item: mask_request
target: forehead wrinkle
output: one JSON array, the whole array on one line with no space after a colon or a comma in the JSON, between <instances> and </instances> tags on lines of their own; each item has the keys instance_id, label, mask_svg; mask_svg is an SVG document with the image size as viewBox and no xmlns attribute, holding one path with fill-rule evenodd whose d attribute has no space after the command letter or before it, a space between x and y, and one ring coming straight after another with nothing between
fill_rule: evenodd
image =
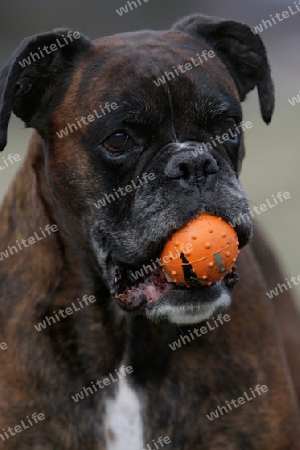
<instances>
[{"instance_id":1,"label":"forehead wrinkle","mask_svg":"<svg viewBox=\"0 0 300 450\"><path fill-rule=\"evenodd\" d=\"M129 100L123 100L118 103L118 109L114 113L114 117L118 120L130 125L150 125L154 122L161 121L162 112L161 108L158 114L157 111L157 102L148 96L140 97L136 92L132 91L129 96Z\"/></svg>"},{"instance_id":2,"label":"forehead wrinkle","mask_svg":"<svg viewBox=\"0 0 300 450\"><path fill-rule=\"evenodd\" d=\"M128 93L130 97L130 102L129 100L125 100L118 103L119 108L122 108L123 111L128 113L128 116L132 115L132 119L133 121L136 117L138 119L140 116L149 112L151 108L151 104L147 98L139 96L136 91L129 91Z\"/></svg>"}]
</instances>

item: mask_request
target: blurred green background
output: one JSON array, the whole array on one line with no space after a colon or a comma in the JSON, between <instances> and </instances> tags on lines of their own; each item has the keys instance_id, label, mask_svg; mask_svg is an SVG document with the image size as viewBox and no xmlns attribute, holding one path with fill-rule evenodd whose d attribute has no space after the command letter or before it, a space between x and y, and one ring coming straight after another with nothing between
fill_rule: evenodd
<instances>
[{"instance_id":1,"label":"blurred green background","mask_svg":"<svg viewBox=\"0 0 300 450\"><path fill-rule=\"evenodd\" d=\"M290 199L258 216L258 221L268 235L282 262L286 277L296 276L300 275L300 263L298 258L300 218L299 200L300 186L299 177L300 157L298 133L300 126L300 103L292 107L287 100L300 93L300 12L264 31L261 35L267 47L276 87L276 109L273 121L268 127L262 122L259 111L256 91L251 93L244 105L244 119L253 122L253 128L246 133L247 155L243 168L242 181L252 206L262 204L280 191L290 193ZM13 0L0 3L0 66L4 65L10 54L24 37L54 28L65 26L81 32L92 38L124 31L167 28L175 21L188 14L199 12L244 22L254 26L282 11L287 10L289 5L295 9L294 0L286 1L262 0L258 2L250 0L149 0L145 3L141 0L142 5L121 17L115 11L126 4L125 0L96 1L92 0L61 1ZM8 145L5 151L0 157L0 163L10 153L19 153L23 160L31 130L25 130L19 119L13 118L10 124ZM0 199L4 195L16 170L20 167L21 161L0 172ZM300 303L300 286L292 288Z\"/></svg>"}]
</instances>

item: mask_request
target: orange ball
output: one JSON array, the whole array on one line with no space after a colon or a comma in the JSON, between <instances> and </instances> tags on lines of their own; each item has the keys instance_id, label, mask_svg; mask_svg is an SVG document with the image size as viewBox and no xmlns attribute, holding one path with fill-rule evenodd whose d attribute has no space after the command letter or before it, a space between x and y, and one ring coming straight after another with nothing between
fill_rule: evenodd
<instances>
[{"instance_id":1,"label":"orange ball","mask_svg":"<svg viewBox=\"0 0 300 450\"><path fill-rule=\"evenodd\" d=\"M168 280L178 283L183 283L189 287L198 285L209 286L213 283L222 280L226 274L230 273L236 261L237 255L240 253L238 249L238 237L233 227L223 220L222 218L208 215L202 215L188 223L185 227L177 231L167 243L160 257L165 275Z\"/></svg>"}]
</instances>

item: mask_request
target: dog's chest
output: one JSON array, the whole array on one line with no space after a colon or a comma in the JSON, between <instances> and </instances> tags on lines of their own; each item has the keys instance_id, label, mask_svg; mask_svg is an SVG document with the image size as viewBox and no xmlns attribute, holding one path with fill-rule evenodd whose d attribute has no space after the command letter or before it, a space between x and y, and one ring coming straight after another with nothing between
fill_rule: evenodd
<instances>
[{"instance_id":1,"label":"dog's chest","mask_svg":"<svg viewBox=\"0 0 300 450\"><path fill-rule=\"evenodd\" d=\"M143 432L142 409L141 400L135 390L131 387L129 385L125 378L119 381L116 387L116 393L115 398L109 398L106 403L104 424L105 428L106 450L142 450L143 446Z\"/></svg>"}]
</instances>

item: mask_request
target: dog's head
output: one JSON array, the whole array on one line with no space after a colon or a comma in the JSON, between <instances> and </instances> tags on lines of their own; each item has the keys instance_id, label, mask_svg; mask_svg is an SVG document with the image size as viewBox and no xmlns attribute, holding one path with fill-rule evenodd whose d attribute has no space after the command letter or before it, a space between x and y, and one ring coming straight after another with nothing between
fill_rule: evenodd
<instances>
[{"instance_id":1,"label":"dog's head","mask_svg":"<svg viewBox=\"0 0 300 450\"><path fill-rule=\"evenodd\" d=\"M274 93L266 52L261 39L244 24L196 15L179 21L170 31L147 31L117 35L94 41L66 30L58 30L29 38L23 41L1 73L0 148L5 148L8 122L12 111L28 125L38 131L44 143L45 171L48 187L73 239L87 243L94 253L104 279L113 296L123 309L144 313L151 319L166 318L177 323L193 323L208 319L218 309L230 305L231 277L209 287L189 288L168 283L162 273L158 258L165 244L174 232L202 213L218 216L235 225L241 248L248 243L252 230L247 199L238 179L244 155L242 110L240 104L249 92L257 86L263 120L269 123L274 107Z\"/></svg>"}]
</instances>

